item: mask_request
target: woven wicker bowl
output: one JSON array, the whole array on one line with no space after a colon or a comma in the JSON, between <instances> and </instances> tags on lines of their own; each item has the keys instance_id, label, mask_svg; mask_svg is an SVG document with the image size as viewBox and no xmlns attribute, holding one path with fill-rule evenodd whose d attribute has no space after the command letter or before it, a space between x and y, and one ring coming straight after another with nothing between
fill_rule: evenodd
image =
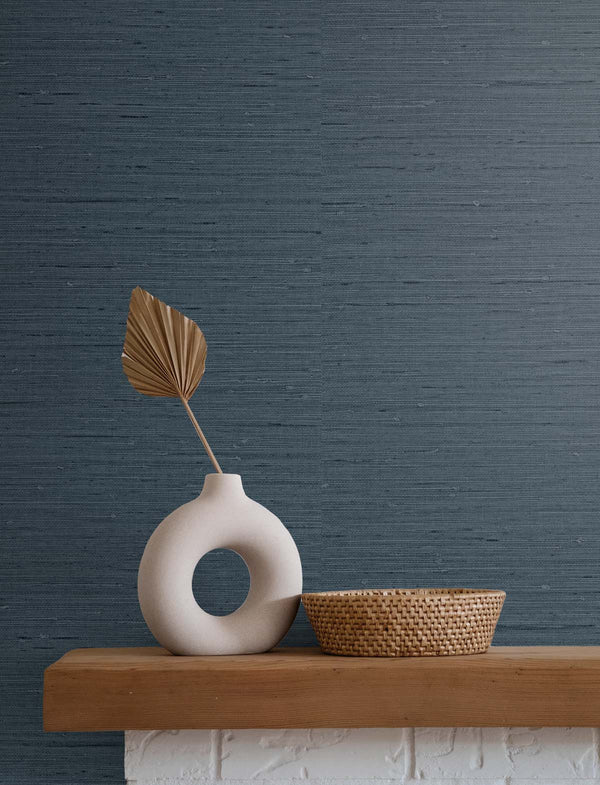
<instances>
[{"instance_id":1,"label":"woven wicker bowl","mask_svg":"<svg viewBox=\"0 0 600 785\"><path fill-rule=\"evenodd\" d=\"M414 656L459 655L484 653L490 645L505 597L505 592L496 590L454 589L373 589L302 594L302 600L323 652L336 655L393 657Z\"/></svg>"}]
</instances>

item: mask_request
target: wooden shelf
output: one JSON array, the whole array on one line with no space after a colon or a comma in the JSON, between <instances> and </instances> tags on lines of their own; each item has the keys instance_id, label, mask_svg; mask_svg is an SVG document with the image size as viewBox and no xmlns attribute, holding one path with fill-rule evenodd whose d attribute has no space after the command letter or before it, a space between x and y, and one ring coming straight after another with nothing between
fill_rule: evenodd
<instances>
[{"instance_id":1,"label":"wooden shelf","mask_svg":"<svg viewBox=\"0 0 600 785\"><path fill-rule=\"evenodd\" d=\"M596 726L600 717L600 647L493 647L485 654L472 656L386 659L380 658L349 658L324 655L316 648L282 649L259 655L211 657L177 657L160 648L80 649L69 652L46 670L44 688L44 726L47 731L84 731L144 729L362 727Z\"/></svg>"}]
</instances>

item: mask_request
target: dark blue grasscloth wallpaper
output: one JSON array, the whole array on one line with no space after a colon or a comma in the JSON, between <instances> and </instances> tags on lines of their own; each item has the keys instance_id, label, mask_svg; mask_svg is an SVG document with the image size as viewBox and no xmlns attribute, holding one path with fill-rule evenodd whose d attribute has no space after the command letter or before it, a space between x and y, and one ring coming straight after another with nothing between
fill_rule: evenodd
<instances>
[{"instance_id":1,"label":"dark blue grasscloth wallpaper","mask_svg":"<svg viewBox=\"0 0 600 785\"><path fill-rule=\"evenodd\" d=\"M121 735L41 734L42 669L71 647L152 644L136 600L136 570L145 542L162 517L197 493L210 466L179 403L139 397L121 374L120 353L130 290L138 283L199 322L210 346L206 376L192 404L225 470L242 473L248 493L277 513L291 529L303 556L306 590L363 586L465 585L505 588L508 594L497 643L599 643L600 285L600 5L594 0L276 2L2 0L0 69L2 164L2 429L1 782L72 785L122 781ZM311 644L312 633L302 615L287 640ZM223 583L214 604L226 606L238 589L236 580ZM215 557L197 589L205 595L221 559Z\"/></svg>"}]
</instances>

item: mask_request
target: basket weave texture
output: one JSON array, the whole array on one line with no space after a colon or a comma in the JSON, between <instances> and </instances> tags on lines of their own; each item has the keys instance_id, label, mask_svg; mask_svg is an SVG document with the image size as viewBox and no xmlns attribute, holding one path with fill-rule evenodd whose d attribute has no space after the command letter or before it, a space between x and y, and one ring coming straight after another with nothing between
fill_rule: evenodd
<instances>
[{"instance_id":1,"label":"basket weave texture","mask_svg":"<svg viewBox=\"0 0 600 785\"><path fill-rule=\"evenodd\" d=\"M302 594L302 600L322 650L327 653L350 656L377 656L384 657L462 655L484 653L490 646L505 597L505 592L496 590L452 589L373 589Z\"/></svg>"}]
</instances>

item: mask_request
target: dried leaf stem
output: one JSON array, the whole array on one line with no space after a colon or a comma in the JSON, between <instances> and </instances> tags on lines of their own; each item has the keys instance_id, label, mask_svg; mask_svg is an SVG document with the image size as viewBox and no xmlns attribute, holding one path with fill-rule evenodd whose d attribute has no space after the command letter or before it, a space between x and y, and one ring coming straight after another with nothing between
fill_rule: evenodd
<instances>
[{"instance_id":1,"label":"dried leaf stem","mask_svg":"<svg viewBox=\"0 0 600 785\"><path fill-rule=\"evenodd\" d=\"M180 312L162 302L139 286L132 291L122 358L122 367L129 381L138 392L150 396L180 398L197 433L216 471L223 473L188 403L200 383L204 372L207 349L204 336L197 324Z\"/></svg>"},{"instance_id":2,"label":"dried leaf stem","mask_svg":"<svg viewBox=\"0 0 600 785\"><path fill-rule=\"evenodd\" d=\"M204 434L198 423L194 414L190 407L188 402L182 395L180 398L195 429L212 463L217 473L223 473L221 468Z\"/></svg>"}]
</instances>

